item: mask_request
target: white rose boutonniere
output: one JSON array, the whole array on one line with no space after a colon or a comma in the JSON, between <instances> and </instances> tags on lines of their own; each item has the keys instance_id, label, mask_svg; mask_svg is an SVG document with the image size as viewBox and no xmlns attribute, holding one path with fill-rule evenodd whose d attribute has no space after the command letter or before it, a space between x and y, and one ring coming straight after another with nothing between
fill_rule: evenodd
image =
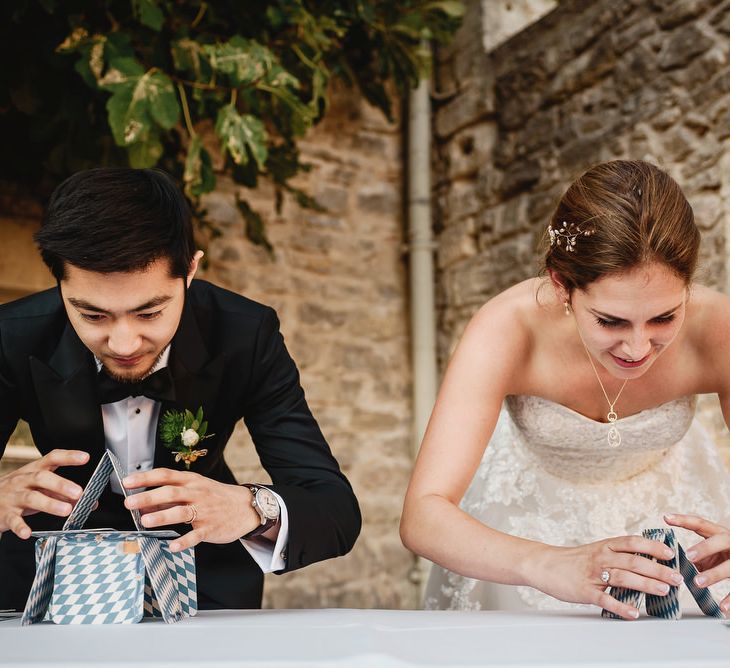
<instances>
[{"instance_id":1,"label":"white rose boutonniere","mask_svg":"<svg viewBox=\"0 0 730 668\"><path fill-rule=\"evenodd\" d=\"M200 440L200 436L194 429L190 428L184 431L181 436L183 445L187 447L192 447L196 445Z\"/></svg>"},{"instance_id":2,"label":"white rose boutonniere","mask_svg":"<svg viewBox=\"0 0 730 668\"><path fill-rule=\"evenodd\" d=\"M200 442L215 434L207 434L208 423L203 418L203 410L201 405L195 415L190 410L180 411L166 411L160 421L159 430L161 439L165 446L173 450L176 462L183 461L187 470L190 468L190 464L208 453L207 449L194 449Z\"/></svg>"}]
</instances>

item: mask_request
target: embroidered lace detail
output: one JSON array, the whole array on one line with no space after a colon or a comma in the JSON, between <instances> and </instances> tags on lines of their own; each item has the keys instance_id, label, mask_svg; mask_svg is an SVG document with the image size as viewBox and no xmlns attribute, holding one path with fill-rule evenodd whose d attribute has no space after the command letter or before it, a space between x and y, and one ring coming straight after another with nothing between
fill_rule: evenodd
<instances>
[{"instance_id":1,"label":"embroidered lace detail","mask_svg":"<svg viewBox=\"0 0 730 668\"><path fill-rule=\"evenodd\" d=\"M640 534L644 528L665 526L662 515L672 512L693 513L727 525L730 518L730 478L711 440L694 415L695 399L689 396L617 421L623 440L619 449L608 448L605 437L607 426L540 397L508 397L489 445L462 503L462 508L488 525L503 532L553 545L574 546L618 535ZM474 580L434 567L427 590L429 607L464 610L497 607L489 599L500 586ZM528 587L515 587L521 605L541 609L576 608ZM678 539L686 548L700 540L695 534L678 530ZM723 583L712 589L717 598L730 591L730 585ZM685 588L683 605L691 598Z\"/></svg>"}]
</instances>

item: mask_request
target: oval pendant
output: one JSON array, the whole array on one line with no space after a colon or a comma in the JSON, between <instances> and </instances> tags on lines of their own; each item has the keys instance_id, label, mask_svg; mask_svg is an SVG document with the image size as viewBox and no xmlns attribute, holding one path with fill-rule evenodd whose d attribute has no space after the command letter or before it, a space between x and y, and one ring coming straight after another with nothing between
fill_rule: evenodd
<instances>
[{"instance_id":1,"label":"oval pendant","mask_svg":"<svg viewBox=\"0 0 730 668\"><path fill-rule=\"evenodd\" d=\"M612 426L608 431L607 437L608 445L612 448L616 448L620 446L621 442L621 437L620 433L616 427Z\"/></svg>"}]
</instances>

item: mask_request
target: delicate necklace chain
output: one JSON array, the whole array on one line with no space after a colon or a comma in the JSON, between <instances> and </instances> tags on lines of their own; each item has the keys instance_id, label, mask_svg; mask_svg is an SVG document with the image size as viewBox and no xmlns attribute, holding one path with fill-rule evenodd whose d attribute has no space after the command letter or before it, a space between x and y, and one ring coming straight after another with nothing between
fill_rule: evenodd
<instances>
[{"instance_id":1,"label":"delicate necklace chain","mask_svg":"<svg viewBox=\"0 0 730 668\"><path fill-rule=\"evenodd\" d=\"M601 380L591 355L586 345L576 321L576 327L582 344L587 355L591 366L598 381L605 398L609 406L609 410L606 417L609 423L614 423L617 421L618 417L614 409L629 379L625 379L612 403ZM615 448L621 444L621 436L619 431L616 426L613 424L607 434L608 445Z\"/></svg>"}]
</instances>

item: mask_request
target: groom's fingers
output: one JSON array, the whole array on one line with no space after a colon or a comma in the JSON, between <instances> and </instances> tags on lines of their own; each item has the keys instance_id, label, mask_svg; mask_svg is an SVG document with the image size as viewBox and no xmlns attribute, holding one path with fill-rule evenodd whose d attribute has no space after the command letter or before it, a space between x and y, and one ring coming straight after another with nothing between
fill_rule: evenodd
<instances>
[{"instance_id":1,"label":"groom's fingers","mask_svg":"<svg viewBox=\"0 0 730 668\"><path fill-rule=\"evenodd\" d=\"M148 506L144 508L144 513L147 514L153 513L175 507L179 505L178 503L162 503L164 504L152 505Z\"/></svg>"},{"instance_id":2,"label":"groom's fingers","mask_svg":"<svg viewBox=\"0 0 730 668\"><path fill-rule=\"evenodd\" d=\"M52 471L60 467L82 465L88 462L90 456L87 452L76 450L55 449L42 457L26 465L27 470L37 470L44 469Z\"/></svg>"},{"instance_id":3,"label":"groom's fingers","mask_svg":"<svg viewBox=\"0 0 730 668\"><path fill-rule=\"evenodd\" d=\"M128 489L133 489L143 487L158 487L168 485L172 485L183 486L192 482L201 476L192 472L186 472L163 468L157 468L144 472L131 474L123 479L122 484Z\"/></svg>"},{"instance_id":4,"label":"groom's fingers","mask_svg":"<svg viewBox=\"0 0 730 668\"><path fill-rule=\"evenodd\" d=\"M172 552L177 552L193 547L202 542L205 538L204 533L202 529L194 529L179 538L178 538L169 544L169 547Z\"/></svg>"},{"instance_id":5,"label":"groom's fingers","mask_svg":"<svg viewBox=\"0 0 730 668\"><path fill-rule=\"evenodd\" d=\"M179 505L185 502L189 492L183 487L171 485L166 485L152 490L137 493L127 497L124 502L125 506L130 509L138 509L144 513L147 513L161 506Z\"/></svg>"},{"instance_id":6,"label":"groom's fingers","mask_svg":"<svg viewBox=\"0 0 730 668\"><path fill-rule=\"evenodd\" d=\"M54 499L40 491L31 489L18 492L15 496L16 501L14 502L17 509L22 511L18 514L27 515L42 512L61 517L69 516L73 508L72 504L67 502Z\"/></svg>"},{"instance_id":7,"label":"groom's fingers","mask_svg":"<svg viewBox=\"0 0 730 668\"><path fill-rule=\"evenodd\" d=\"M153 512L147 511L141 518L142 525L147 528L187 523L191 516L190 505L172 505L160 510Z\"/></svg>"},{"instance_id":8,"label":"groom's fingers","mask_svg":"<svg viewBox=\"0 0 730 668\"><path fill-rule=\"evenodd\" d=\"M23 519L21 515L15 515L8 522L8 527L15 535L24 540L30 538L31 534L31 529Z\"/></svg>"},{"instance_id":9,"label":"groom's fingers","mask_svg":"<svg viewBox=\"0 0 730 668\"><path fill-rule=\"evenodd\" d=\"M81 496L83 490L80 486L54 473L47 469L43 469L29 474L28 486L44 493L53 498L73 503Z\"/></svg>"}]
</instances>

